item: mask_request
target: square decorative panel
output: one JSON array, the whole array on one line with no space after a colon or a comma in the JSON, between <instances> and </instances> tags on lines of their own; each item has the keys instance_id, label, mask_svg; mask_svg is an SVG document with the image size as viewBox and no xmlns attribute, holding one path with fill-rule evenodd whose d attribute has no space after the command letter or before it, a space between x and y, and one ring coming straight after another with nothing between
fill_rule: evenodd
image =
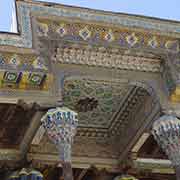
<instances>
[{"instance_id":1,"label":"square decorative panel","mask_svg":"<svg viewBox=\"0 0 180 180\"><path fill-rule=\"evenodd\" d=\"M11 83L18 84L21 79L22 75L22 73L20 72L12 72L8 71L4 73L3 81L6 83Z\"/></svg>"},{"instance_id":2,"label":"square decorative panel","mask_svg":"<svg viewBox=\"0 0 180 180\"><path fill-rule=\"evenodd\" d=\"M45 74L35 73L31 73L30 72L29 77L28 79L30 84L33 85L38 85L38 86L42 85L42 84L44 81L46 77L46 75Z\"/></svg>"}]
</instances>

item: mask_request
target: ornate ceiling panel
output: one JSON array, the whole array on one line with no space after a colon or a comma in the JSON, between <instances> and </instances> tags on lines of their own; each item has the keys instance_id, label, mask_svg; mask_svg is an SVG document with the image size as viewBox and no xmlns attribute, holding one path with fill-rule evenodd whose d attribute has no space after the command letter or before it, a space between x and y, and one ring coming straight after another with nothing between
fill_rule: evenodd
<instances>
[{"instance_id":1,"label":"ornate ceiling panel","mask_svg":"<svg viewBox=\"0 0 180 180\"><path fill-rule=\"evenodd\" d=\"M78 111L79 115L80 126L91 127L95 127L108 128L108 127L111 122L112 117L114 113L118 110L122 98L128 90L128 88L127 84L119 84L118 82L104 81L92 80L86 79L83 79L79 80L65 80L64 89L64 104L69 107L77 111Z\"/></svg>"}]
</instances>

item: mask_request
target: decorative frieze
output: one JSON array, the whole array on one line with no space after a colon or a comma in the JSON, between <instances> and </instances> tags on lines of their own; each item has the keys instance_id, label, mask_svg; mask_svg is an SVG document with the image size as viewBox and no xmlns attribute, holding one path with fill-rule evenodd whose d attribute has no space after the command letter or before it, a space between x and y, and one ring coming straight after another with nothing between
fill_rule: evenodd
<instances>
[{"instance_id":1,"label":"decorative frieze","mask_svg":"<svg viewBox=\"0 0 180 180\"><path fill-rule=\"evenodd\" d=\"M0 88L10 89L31 90L47 90L49 89L49 85L51 81L52 77L49 75L48 71L48 67L44 60L44 59L32 54L18 54L6 52L1 52L0 55Z\"/></svg>"},{"instance_id":2,"label":"decorative frieze","mask_svg":"<svg viewBox=\"0 0 180 180\"><path fill-rule=\"evenodd\" d=\"M131 48L141 48L155 50L167 51L178 52L179 50L179 41L173 38L167 37L165 36L155 35L149 32L134 31L126 28L122 28L102 26L94 24L88 25L90 24L71 22L65 21L39 20L37 31L37 34L42 37L43 36L47 38L54 39L56 35L56 40L61 39L65 41L81 42L86 43L92 45L100 45L105 47L110 46L122 47Z\"/></svg>"},{"instance_id":3,"label":"decorative frieze","mask_svg":"<svg viewBox=\"0 0 180 180\"><path fill-rule=\"evenodd\" d=\"M105 67L110 68L114 68L132 70L140 71L155 72L160 72L160 69L161 59L153 58L149 58L141 56L123 55L119 51L118 49L112 49L107 50L106 48L85 48L65 47L61 47L57 49L57 54L55 59L53 60L57 63L86 65L95 66Z\"/></svg>"},{"instance_id":4,"label":"decorative frieze","mask_svg":"<svg viewBox=\"0 0 180 180\"><path fill-rule=\"evenodd\" d=\"M18 21L20 25L19 29L21 29L21 35L7 34L0 34L0 45L7 45L21 47L32 48L32 38L31 19L30 15L37 13L46 16L54 16L64 18L71 18L69 19L75 18L80 19L83 21L97 22L119 26L131 28L139 28L144 29L148 31L150 30L169 36L179 37L178 33L180 32L180 25L177 23L171 23L167 21L156 20L144 17L131 16L122 14L105 13L101 11L94 11L84 9L80 10L75 8L62 6L57 7L49 6L44 6L44 4L30 2L26 2L18 1L17 3ZM107 36L107 40L111 36Z\"/></svg>"},{"instance_id":5,"label":"decorative frieze","mask_svg":"<svg viewBox=\"0 0 180 180\"><path fill-rule=\"evenodd\" d=\"M39 72L40 73L34 72L16 71L0 71L0 88L3 89L9 89L14 90L12 89L27 90L43 90L47 91L49 90L49 86L52 80L52 77L48 74L43 73Z\"/></svg>"},{"instance_id":6,"label":"decorative frieze","mask_svg":"<svg viewBox=\"0 0 180 180\"><path fill-rule=\"evenodd\" d=\"M0 52L0 68L3 69L13 69L27 71L29 70L30 71L47 72L48 71L48 67L47 64L44 59L40 57L33 54L20 54L5 52Z\"/></svg>"}]
</instances>

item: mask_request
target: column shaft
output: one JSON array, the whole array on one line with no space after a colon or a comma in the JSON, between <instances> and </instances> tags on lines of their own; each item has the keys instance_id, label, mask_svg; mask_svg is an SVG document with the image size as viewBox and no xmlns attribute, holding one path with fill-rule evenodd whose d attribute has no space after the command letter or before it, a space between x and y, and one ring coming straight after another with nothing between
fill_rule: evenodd
<instances>
[{"instance_id":1,"label":"column shaft","mask_svg":"<svg viewBox=\"0 0 180 180\"><path fill-rule=\"evenodd\" d=\"M72 166L70 162L62 162L63 175L63 179L66 180L73 180L74 179L73 176Z\"/></svg>"},{"instance_id":2,"label":"column shaft","mask_svg":"<svg viewBox=\"0 0 180 180\"><path fill-rule=\"evenodd\" d=\"M176 180L180 180L180 166L176 166L175 168L176 176Z\"/></svg>"}]
</instances>

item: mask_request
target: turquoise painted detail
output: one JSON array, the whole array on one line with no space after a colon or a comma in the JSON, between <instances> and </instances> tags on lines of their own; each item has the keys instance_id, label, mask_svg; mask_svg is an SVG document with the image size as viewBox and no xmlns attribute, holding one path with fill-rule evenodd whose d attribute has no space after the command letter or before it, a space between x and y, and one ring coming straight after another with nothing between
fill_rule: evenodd
<instances>
[{"instance_id":1,"label":"turquoise painted detail","mask_svg":"<svg viewBox=\"0 0 180 180\"><path fill-rule=\"evenodd\" d=\"M132 28L134 27L141 28L149 30L153 30L160 31L162 34L167 35L171 35L173 34L180 38L180 33L179 36L180 30L180 23L178 24L172 24L168 21L163 21L134 16L130 16L121 14L117 14L119 15L108 13L110 14L100 14L98 11L94 12L89 11L85 10L79 11L79 9L76 9L64 7L59 8L43 6L28 3L22 2L17 2L18 19L20 27L21 33L21 35L7 34L0 34L0 45L8 45L12 46L28 48L32 48L32 34L30 13L38 13L39 15L48 16L53 16L51 15L62 17L75 18L79 18L86 21L95 21L115 24L120 26L124 26Z\"/></svg>"}]
</instances>

